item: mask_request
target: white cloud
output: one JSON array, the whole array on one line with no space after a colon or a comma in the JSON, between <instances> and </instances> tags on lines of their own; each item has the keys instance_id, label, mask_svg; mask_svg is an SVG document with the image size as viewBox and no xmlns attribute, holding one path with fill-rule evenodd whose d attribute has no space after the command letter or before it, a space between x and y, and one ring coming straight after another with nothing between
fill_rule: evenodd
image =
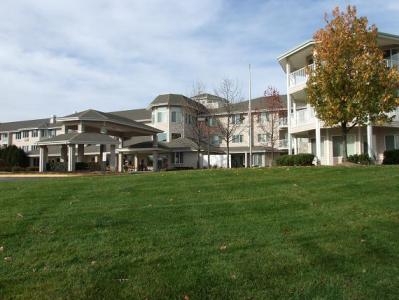
<instances>
[{"instance_id":1,"label":"white cloud","mask_svg":"<svg viewBox=\"0 0 399 300\"><path fill-rule=\"evenodd\" d=\"M191 93L192 82L202 80L211 92L224 76L236 79L243 84L243 94L247 96L248 64L252 63L253 85L253 96L260 96L268 85L275 85L284 94L285 76L275 57L299 43L310 38L314 31L323 25L323 15L337 4L333 1L305 1L299 5L297 1L229 1L225 0L181 1L149 0L145 1L99 0L2 0L0 4L0 102L0 122L21 119L45 117L54 113L61 115L77 110L92 108L106 111L146 107L150 101L160 93ZM369 13L374 24L381 22L384 27L397 28L397 2L380 3L377 9L371 4L365 5L359 0L359 12ZM345 6L347 1L341 1L341 5Z\"/></svg>"}]
</instances>

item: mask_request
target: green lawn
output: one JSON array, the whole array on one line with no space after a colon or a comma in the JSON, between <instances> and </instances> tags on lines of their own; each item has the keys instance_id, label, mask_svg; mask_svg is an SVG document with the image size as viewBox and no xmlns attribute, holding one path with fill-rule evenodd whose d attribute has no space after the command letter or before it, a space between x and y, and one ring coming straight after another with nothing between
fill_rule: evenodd
<instances>
[{"instance_id":1,"label":"green lawn","mask_svg":"<svg viewBox=\"0 0 399 300\"><path fill-rule=\"evenodd\" d=\"M41 179L0 183L0 248L0 299L185 299L348 299L394 299L399 297L399 167L344 167L340 168L291 168L187 171L121 176L100 176L60 179Z\"/></svg>"}]
</instances>

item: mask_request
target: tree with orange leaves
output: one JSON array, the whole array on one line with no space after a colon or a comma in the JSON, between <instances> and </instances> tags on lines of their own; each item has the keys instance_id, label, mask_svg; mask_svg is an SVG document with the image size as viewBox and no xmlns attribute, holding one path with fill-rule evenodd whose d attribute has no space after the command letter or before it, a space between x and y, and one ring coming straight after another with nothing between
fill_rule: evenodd
<instances>
[{"instance_id":1,"label":"tree with orange leaves","mask_svg":"<svg viewBox=\"0 0 399 300\"><path fill-rule=\"evenodd\" d=\"M307 93L308 101L315 109L318 118L322 120L326 126L340 126L342 130L343 142L343 160L347 160L347 133L355 126L371 123L378 124L391 121L387 114L399 105L397 90L399 86L399 73L397 69L389 69L383 59L383 53L377 43L378 32L376 26L369 26L367 17L357 17L356 7L348 6L346 12L342 12L338 7L333 10L331 20L326 13L325 19L326 23L325 28L318 30L314 36L315 43L314 54L314 68L309 69L309 78L307 84Z\"/></svg>"}]
</instances>

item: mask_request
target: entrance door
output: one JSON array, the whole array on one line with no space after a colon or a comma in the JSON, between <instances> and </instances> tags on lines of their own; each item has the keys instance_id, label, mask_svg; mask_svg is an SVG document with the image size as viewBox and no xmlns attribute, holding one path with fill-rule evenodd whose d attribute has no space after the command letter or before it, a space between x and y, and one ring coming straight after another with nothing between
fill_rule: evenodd
<instances>
[{"instance_id":1,"label":"entrance door","mask_svg":"<svg viewBox=\"0 0 399 300\"><path fill-rule=\"evenodd\" d=\"M234 168L239 168L244 167L244 165L245 159L244 154L240 153L238 154L232 154L231 157L231 167Z\"/></svg>"}]
</instances>

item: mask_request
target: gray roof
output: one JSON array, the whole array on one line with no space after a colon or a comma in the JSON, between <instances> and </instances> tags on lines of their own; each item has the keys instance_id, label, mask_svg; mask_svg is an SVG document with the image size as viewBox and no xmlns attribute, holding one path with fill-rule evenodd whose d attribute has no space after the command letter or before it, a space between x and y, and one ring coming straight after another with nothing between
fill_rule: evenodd
<instances>
[{"instance_id":1,"label":"gray roof","mask_svg":"<svg viewBox=\"0 0 399 300\"><path fill-rule=\"evenodd\" d=\"M58 127L61 125L58 123L54 124L50 124L50 120L49 118L45 118L43 119L27 120L23 121L19 121L3 123L0 124L0 132L7 131L17 131L23 129L44 129L49 128Z\"/></svg>"},{"instance_id":2,"label":"gray roof","mask_svg":"<svg viewBox=\"0 0 399 300\"><path fill-rule=\"evenodd\" d=\"M58 135L47 139L43 139L36 143L39 145L62 144L115 144L115 145L120 143L116 140L107 135L98 133L86 133L70 132L70 133Z\"/></svg>"},{"instance_id":3,"label":"gray roof","mask_svg":"<svg viewBox=\"0 0 399 300\"><path fill-rule=\"evenodd\" d=\"M151 120L151 111L147 109L134 109L132 110L127 110L110 112L108 113L112 114L126 118L132 120L136 121Z\"/></svg>"},{"instance_id":4,"label":"gray roof","mask_svg":"<svg viewBox=\"0 0 399 300\"><path fill-rule=\"evenodd\" d=\"M180 94L165 94L161 95L158 95L150 104L150 108L158 106L190 106L197 107L202 110L206 109L203 105L196 101L192 100L192 99Z\"/></svg>"},{"instance_id":5,"label":"gray roof","mask_svg":"<svg viewBox=\"0 0 399 300\"><path fill-rule=\"evenodd\" d=\"M251 102L251 110L254 111L262 111L269 110L273 109L273 104L271 101L272 97L268 97L264 96L265 97L260 97L252 99ZM245 100L245 101L238 102L233 104L232 107L232 112L238 112L236 113L244 112L248 112L248 108L249 100ZM282 110L286 110L286 105L287 99L286 95L280 95L280 99L282 107L281 108ZM223 107L219 108L210 110L211 113L222 114L226 112L226 109Z\"/></svg>"},{"instance_id":6,"label":"gray roof","mask_svg":"<svg viewBox=\"0 0 399 300\"><path fill-rule=\"evenodd\" d=\"M68 121L76 120L93 121L108 122L120 124L138 128L156 133L163 132L155 128L122 116L117 114L103 112L91 109L89 109L84 111L75 113L64 117L59 118L58 120L63 122Z\"/></svg>"}]
</instances>

